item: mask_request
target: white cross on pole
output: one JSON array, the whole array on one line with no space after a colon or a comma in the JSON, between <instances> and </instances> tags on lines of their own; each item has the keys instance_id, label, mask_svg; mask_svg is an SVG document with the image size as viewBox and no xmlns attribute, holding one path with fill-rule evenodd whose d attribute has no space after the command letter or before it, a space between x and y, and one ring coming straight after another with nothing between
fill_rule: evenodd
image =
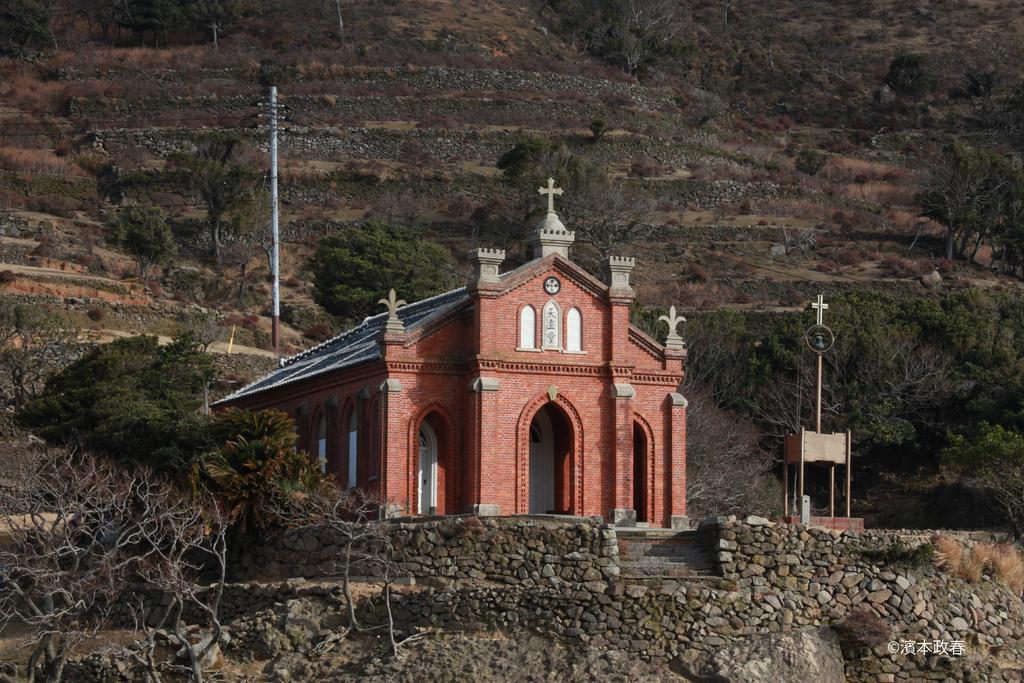
<instances>
[{"instance_id":1,"label":"white cross on pole","mask_svg":"<svg viewBox=\"0 0 1024 683\"><path fill-rule=\"evenodd\" d=\"M554 196L557 195L561 196L563 193L563 189L559 188L555 188L555 182L553 178L549 178L547 188L542 187L537 190L539 194L548 194L548 213L555 213L554 204Z\"/></svg>"},{"instance_id":2,"label":"white cross on pole","mask_svg":"<svg viewBox=\"0 0 1024 683\"><path fill-rule=\"evenodd\" d=\"M812 308L816 309L817 313L817 324L822 326L823 322L824 311L829 308L828 304L824 303L823 299L823 295L819 294L817 298L817 301L811 304Z\"/></svg>"}]
</instances>

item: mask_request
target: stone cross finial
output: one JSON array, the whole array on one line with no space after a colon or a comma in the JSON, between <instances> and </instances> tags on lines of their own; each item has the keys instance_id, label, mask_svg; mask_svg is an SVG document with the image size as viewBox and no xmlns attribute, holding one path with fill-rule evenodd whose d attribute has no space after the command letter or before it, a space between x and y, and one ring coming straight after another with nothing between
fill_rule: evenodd
<instances>
[{"instance_id":1,"label":"stone cross finial","mask_svg":"<svg viewBox=\"0 0 1024 683\"><path fill-rule=\"evenodd\" d=\"M556 195L560 196L564 193L563 189L555 187L555 180L549 177L547 187L538 188L538 193L543 195L544 194L548 195L548 204L547 213L555 213L554 202L554 196Z\"/></svg>"},{"instance_id":2,"label":"stone cross finial","mask_svg":"<svg viewBox=\"0 0 1024 683\"><path fill-rule=\"evenodd\" d=\"M389 315L386 325L386 332L404 333L404 326L397 314L398 308L407 304L405 300L397 299L396 291L392 288L389 292L388 299L380 299L378 303L385 305L388 309Z\"/></svg>"},{"instance_id":3,"label":"stone cross finial","mask_svg":"<svg viewBox=\"0 0 1024 683\"><path fill-rule=\"evenodd\" d=\"M684 341L677 330L679 323L685 323L686 319L681 315L677 315L675 307L671 305L668 316L663 315L659 317L659 321L665 321L669 326L669 330L666 341L666 349L682 350L684 347Z\"/></svg>"},{"instance_id":4,"label":"stone cross finial","mask_svg":"<svg viewBox=\"0 0 1024 683\"><path fill-rule=\"evenodd\" d=\"M824 311L829 308L828 304L824 303L823 295L819 294L816 302L811 303L811 307L817 311L817 325L823 325Z\"/></svg>"}]
</instances>

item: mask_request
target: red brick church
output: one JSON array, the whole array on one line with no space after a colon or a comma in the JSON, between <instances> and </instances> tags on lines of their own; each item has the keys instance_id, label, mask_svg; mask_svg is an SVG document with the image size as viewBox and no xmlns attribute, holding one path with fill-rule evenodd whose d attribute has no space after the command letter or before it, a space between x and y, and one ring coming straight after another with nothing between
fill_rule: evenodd
<instances>
[{"instance_id":1,"label":"red brick church","mask_svg":"<svg viewBox=\"0 0 1024 683\"><path fill-rule=\"evenodd\" d=\"M532 261L502 273L503 250L477 249L470 253L475 273L467 286L414 303L382 299L388 309L333 339L282 361L279 369L222 400L218 405L252 409L277 407L296 417L301 446L318 457L322 467L342 483L379 492L399 514L512 514L543 513L600 515L617 524L679 525L685 518L686 401L679 392L686 354L674 311L665 319L671 330L665 347L629 323L633 258L609 257L598 280L568 258L575 234L564 227L553 209L554 182L548 181L548 212L531 238Z\"/></svg>"}]
</instances>

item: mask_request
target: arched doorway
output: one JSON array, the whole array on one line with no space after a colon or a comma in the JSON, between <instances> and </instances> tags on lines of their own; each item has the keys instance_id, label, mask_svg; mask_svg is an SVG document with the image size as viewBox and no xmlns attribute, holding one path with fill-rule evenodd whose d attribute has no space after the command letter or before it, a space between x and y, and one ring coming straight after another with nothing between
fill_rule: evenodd
<instances>
[{"instance_id":1,"label":"arched doorway","mask_svg":"<svg viewBox=\"0 0 1024 683\"><path fill-rule=\"evenodd\" d=\"M529 431L529 482L528 513L533 514L570 514L573 509L573 465L574 436L571 422L562 410L554 403L548 403L533 416Z\"/></svg>"},{"instance_id":2,"label":"arched doorway","mask_svg":"<svg viewBox=\"0 0 1024 683\"><path fill-rule=\"evenodd\" d=\"M427 515L436 513L437 507L437 477L438 443L436 434L430 425L425 420L419 427L419 475L418 494L419 514Z\"/></svg>"},{"instance_id":3,"label":"arched doorway","mask_svg":"<svg viewBox=\"0 0 1024 683\"><path fill-rule=\"evenodd\" d=\"M634 422L633 427L633 504L637 522L648 522L648 500L649 496L648 479L649 452L647 435L640 423Z\"/></svg>"},{"instance_id":4,"label":"arched doorway","mask_svg":"<svg viewBox=\"0 0 1024 683\"><path fill-rule=\"evenodd\" d=\"M456 450L456 437L450 412L440 406L430 406L410 423L410 440L412 465L417 477L409 492L410 510L417 514L451 514L460 509L459 466L454 454Z\"/></svg>"}]
</instances>

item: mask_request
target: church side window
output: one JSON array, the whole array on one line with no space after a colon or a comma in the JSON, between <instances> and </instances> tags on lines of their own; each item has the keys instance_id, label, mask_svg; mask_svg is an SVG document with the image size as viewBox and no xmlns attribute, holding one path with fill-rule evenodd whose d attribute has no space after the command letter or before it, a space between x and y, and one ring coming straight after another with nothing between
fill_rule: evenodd
<instances>
[{"instance_id":1,"label":"church side window","mask_svg":"<svg viewBox=\"0 0 1024 683\"><path fill-rule=\"evenodd\" d=\"M357 465L358 443L357 416L356 411L353 407L350 413L348 429L348 461L347 484L349 488L354 488L357 484Z\"/></svg>"},{"instance_id":2,"label":"church side window","mask_svg":"<svg viewBox=\"0 0 1024 683\"><path fill-rule=\"evenodd\" d=\"M578 309L573 308L569 310L566 319L566 350L572 352L577 352L582 351L582 328L581 315Z\"/></svg>"},{"instance_id":3,"label":"church side window","mask_svg":"<svg viewBox=\"0 0 1024 683\"><path fill-rule=\"evenodd\" d=\"M557 305L554 301L550 301L543 307L542 320L542 349L561 349L561 313Z\"/></svg>"},{"instance_id":4,"label":"church side window","mask_svg":"<svg viewBox=\"0 0 1024 683\"><path fill-rule=\"evenodd\" d=\"M520 312L519 348L525 349L532 349L536 348L536 342L535 338L536 332L536 314L533 306L525 306Z\"/></svg>"},{"instance_id":5,"label":"church side window","mask_svg":"<svg viewBox=\"0 0 1024 683\"><path fill-rule=\"evenodd\" d=\"M325 415L321 415L318 426L317 445L317 461L321 473L326 473L327 457L327 421Z\"/></svg>"}]
</instances>

